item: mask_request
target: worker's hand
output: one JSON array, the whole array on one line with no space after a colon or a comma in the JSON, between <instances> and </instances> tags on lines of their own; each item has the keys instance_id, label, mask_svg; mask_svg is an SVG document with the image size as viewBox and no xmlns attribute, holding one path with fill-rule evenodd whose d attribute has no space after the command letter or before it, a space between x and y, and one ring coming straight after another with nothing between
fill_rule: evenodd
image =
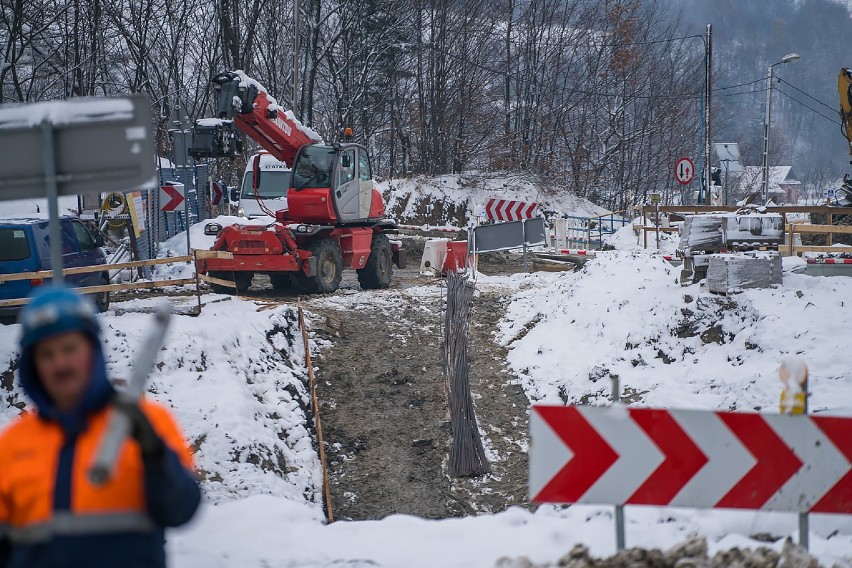
<instances>
[{"instance_id":1,"label":"worker's hand","mask_svg":"<svg viewBox=\"0 0 852 568\"><path fill-rule=\"evenodd\" d=\"M131 435L136 440L140 447L143 460L147 465L159 462L163 457L165 448L163 440L158 435L147 417L136 402L129 400L118 393L113 402L116 411L122 412L129 418L131 425Z\"/></svg>"}]
</instances>

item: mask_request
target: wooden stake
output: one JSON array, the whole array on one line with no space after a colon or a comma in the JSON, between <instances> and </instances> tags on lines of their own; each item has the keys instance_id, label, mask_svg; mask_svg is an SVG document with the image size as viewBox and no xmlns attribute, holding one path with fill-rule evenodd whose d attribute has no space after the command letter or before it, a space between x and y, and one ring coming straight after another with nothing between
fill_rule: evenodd
<instances>
[{"instance_id":1,"label":"wooden stake","mask_svg":"<svg viewBox=\"0 0 852 568\"><path fill-rule=\"evenodd\" d=\"M326 503L328 522L330 523L334 522L329 478L327 468L327 463L324 446L323 435L318 402L316 395L315 385L315 381L307 331L304 318L300 297L298 297L297 302L299 322L302 334L305 351L305 358L309 379L309 384L317 434L320 457L323 474L323 486Z\"/></svg>"}]
</instances>

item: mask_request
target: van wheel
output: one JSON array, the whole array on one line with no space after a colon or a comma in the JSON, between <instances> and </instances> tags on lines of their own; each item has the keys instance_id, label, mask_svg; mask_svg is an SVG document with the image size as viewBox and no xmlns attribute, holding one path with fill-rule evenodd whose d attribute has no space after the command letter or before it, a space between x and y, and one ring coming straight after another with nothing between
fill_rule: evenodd
<instances>
[{"instance_id":1,"label":"van wheel","mask_svg":"<svg viewBox=\"0 0 852 568\"><path fill-rule=\"evenodd\" d=\"M102 313L107 311L109 307L110 303L110 291L103 291L95 294L95 304L98 311ZM109 285L110 283L109 277L106 275L102 275L100 282L100 285Z\"/></svg>"}]
</instances>

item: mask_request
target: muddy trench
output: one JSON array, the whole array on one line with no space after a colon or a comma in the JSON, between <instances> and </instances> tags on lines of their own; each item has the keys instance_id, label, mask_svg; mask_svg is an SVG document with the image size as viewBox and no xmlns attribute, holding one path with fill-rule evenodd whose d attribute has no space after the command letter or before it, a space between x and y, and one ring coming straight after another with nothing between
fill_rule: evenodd
<instances>
[{"instance_id":1,"label":"muddy trench","mask_svg":"<svg viewBox=\"0 0 852 568\"><path fill-rule=\"evenodd\" d=\"M526 502L527 399L512 375L505 370L506 351L494 343L495 327L505 311L507 295L491 288L480 292L475 300L471 334L471 384L478 421L492 468L491 474L476 478L451 478L447 472L452 433L442 366L443 308L445 290L440 280L418 277L416 268L395 272L395 283L390 290L363 292L348 273L340 291L331 296L310 298L305 303L320 350L315 354L317 389L328 457L333 509L336 519L379 519L396 512L428 518L442 518L497 511Z\"/></svg>"}]
</instances>

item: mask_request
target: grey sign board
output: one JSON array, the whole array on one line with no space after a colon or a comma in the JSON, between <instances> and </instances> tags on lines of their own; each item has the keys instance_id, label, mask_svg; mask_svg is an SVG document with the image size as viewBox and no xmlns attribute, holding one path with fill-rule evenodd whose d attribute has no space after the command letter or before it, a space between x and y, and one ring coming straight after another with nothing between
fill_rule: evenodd
<instances>
[{"instance_id":1,"label":"grey sign board","mask_svg":"<svg viewBox=\"0 0 852 568\"><path fill-rule=\"evenodd\" d=\"M547 241L547 231L543 217L538 217L527 220L497 223L479 226L474 229L474 248L476 253L481 253L510 250L530 246L544 245Z\"/></svg>"},{"instance_id":2,"label":"grey sign board","mask_svg":"<svg viewBox=\"0 0 852 568\"><path fill-rule=\"evenodd\" d=\"M142 94L118 98L82 98L22 105L0 105L0 188L0 199L15 199L47 196L48 177L56 180L58 193L62 195L144 189L157 187L151 115L148 98ZM55 167L55 178L46 163L46 153L50 149Z\"/></svg>"}]
</instances>

